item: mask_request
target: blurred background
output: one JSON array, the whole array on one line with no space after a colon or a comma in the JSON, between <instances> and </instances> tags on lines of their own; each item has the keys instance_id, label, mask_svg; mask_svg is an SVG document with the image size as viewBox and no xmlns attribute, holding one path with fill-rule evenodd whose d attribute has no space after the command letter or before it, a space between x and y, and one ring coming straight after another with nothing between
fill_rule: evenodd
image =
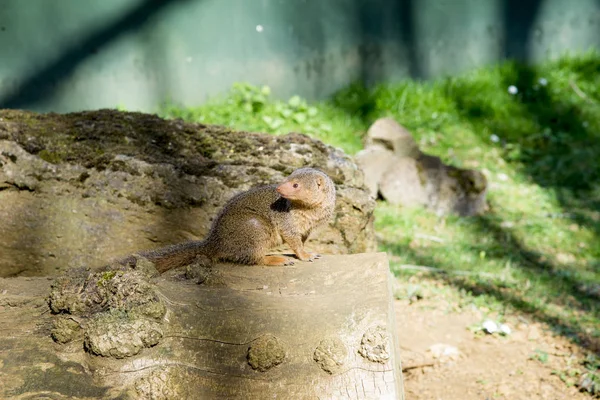
<instances>
[{"instance_id":1,"label":"blurred background","mask_svg":"<svg viewBox=\"0 0 600 400\"><path fill-rule=\"evenodd\" d=\"M235 82L247 82L257 85L268 84L278 98L296 94L311 100L323 99L357 80L370 84L407 78L429 78L458 73L507 59L515 59L534 63L597 46L600 42L600 3L596 0L339 0L318 1L310 0L112 0L85 2L74 0L2 0L0 18L0 107L63 112L120 105L133 110L153 111L167 99L186 106L196 105L226 90Z\"/></svg>"}]
</instances>

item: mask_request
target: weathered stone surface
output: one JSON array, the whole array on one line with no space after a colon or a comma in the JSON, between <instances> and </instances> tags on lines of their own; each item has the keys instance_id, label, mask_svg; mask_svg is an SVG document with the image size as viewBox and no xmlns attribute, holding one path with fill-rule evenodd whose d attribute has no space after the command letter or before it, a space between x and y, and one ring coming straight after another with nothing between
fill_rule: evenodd
<instances>
[{"instance_id":1,"label":"weathered stone surface","mask_svg":"<svg viewBox=\"0 0 600 400\"><path fill-rule=\"evenodd\" d=\"M342 368L348 357L348 352L346 346L340 338L336 337L330 337L322 340L317 347L313 355L314 361L326 372L330 374L338 373Z\"/></svg>"},{"instance_id":2,"label":"weathered stone surface","mask_svg":"<svg viewBox=\"0 0 600 400\"><path fill-rule=\"evenodd\" d=\"M395 163L398 161L393 152L382 145L374 144L358 152L355 156L356 163L363 170L365 178L365 183L372 197L377 198L379 189L379 184L387 170Z\"/></svg>"},{"instance_id":3,"label":"weathered stone surface","mask_svg":"<svg viewBox=\"0 0 600 400\"><path fill-rule=\"evenodd\" d=\"M383 118L376 121L368 130L367 147L356 155L357 164L365 171L365 179L372 196L380 195L390 203L405 206L423 206L433 210L442 215L453 213L463 216L482 214L486 208L487 179L483 173L475 170L463 169L444 164L440 158L422 153L408 131L390 118Z\"/></svg>"},{"instance_id":4,"label":"weathered stone surface","mask_svg":"<svg viewBox=\"0 0 600 400\"><path fill-rule=\"evenodd\" d=\"M0 115L0 276L56 274L70 266L100 266L111 260L134 252L192 239L202 239L219 208L236 193L252 186L277 182L297 168L308 166L320 168L332 177L338 189L337 210L330 225L312 234L307 247L313 251L338 254L375 250L372 216L375 205L364 185L363 174L350 157L338 150L303 135L294 133L282 136L237 132L224 127L185 123L178 120L165 120L153 115L104 110L68 114L42 114L2 109Z\"/></svg>"},{"instance_id":5,"label":"weathered stone surface","mask_svg":"<svg viewBox=\"0 0 600 400\"><path fill-rule=\"evenodd\" d=\"M421 153L417 144L409 131L391 118L379 118L368 129L366 140L366 146L367 148L379 145L391 151L398 157L416 157Z\"/></svg>"},{"instance_id":6,"label":"weathered stone surface","mask_svg":"<svg viewBox=\"0 0 600 400\"><path fill-rule=\"evenodd\" d=\"M54 315L51 333L52 338L58 343L63 344L73 342L93 354L109 357L123 358L134 356L146 347L151 347L157 344L163 336L162 325L167 308L160 298L155 286L150 280L158 275L153 264L146 260L134 269L123 266L108 266L99 271L93 272L85 268L73 268L54 280L47 298L48 306Z\"/></svg>"},{"instance_id":7,"label":"weathered stone surface","mask_svg":"<svg viewBox=\"0 0 600 400\"><path fill-rule=\"evenodd\" d=\"M266 334L254 340L251 344L248 350L247 357L249 365L254 369L263 372L265 372L278 365L284 362L286 353L285 351L285 347L277 337L269 334Z\"/></svg>"},{"instance_id":8,"label":"weathered stone surface","mask_svg":"<svg viewBox=\"0 0 600 400\"><path fill-rule=\"evenodd\" d=\"M379 185L379 189L383 197L391 203L406 206L422 205L442 215L453 213L463 216L482 214L486 208L487 181L484 174L478 171L462 169L446 165L437 157L422 154L417 158L399 158L384 174Z\"/></svg>"},{"instance_id":9,"label":"weathered stone surface","mask_svg":"<svg viewBox=\"0 0 600 400\"><path fill-rule=\"evenodd\" d=\"M423 183L420 179L418 165L416 160L412 158L394 158L394 162L386 170L382 175L379 181L379 190L384 198L392 204L399 204L405 206L411 206L415 205L428 206L428 201L427 194Z\"/></svg>"},{"instance_id":10,"label":"weathered stone surface","mask_svg":"<svg viewBox=\"0 0 600 400\"><path fill-rule=\"evenodd\" d=\"M93 398L112 399L135 398L225 398L229 399L310 398L403 399L401 369L388 261L385 253L326 255L314 262L299 262L292 267L273 267L214 264L210 271L222 281L217 286L184 279L184 271L171 271L157 277L135 269L110 270L84 273L78 269L53 281L46 278L0 278L0 321L3 337L0 343L0 398ZM148 303L165 305L163 314L143 313ZM51 338L52 326L61 329L59 338ZM50 300L51 313L45 300ZM71 307L74 302L84 307Z\"/></svg>"},{"instance_id":11,"label":"weathered stone surface","mask_svg":"<svg viewBox=\"0 0 600 400\"><path fill-rule=\"evenodd\" d=\"M117 316L108 313L98 315L98 317L89 321L85 334L85 347L90 353L107 357L124 358L133 356L137 354L143 349L158 344L163 335L163 333L159 322L153 320L143 319L130 320L125 317Z\"/></svg>"}]
</instances>

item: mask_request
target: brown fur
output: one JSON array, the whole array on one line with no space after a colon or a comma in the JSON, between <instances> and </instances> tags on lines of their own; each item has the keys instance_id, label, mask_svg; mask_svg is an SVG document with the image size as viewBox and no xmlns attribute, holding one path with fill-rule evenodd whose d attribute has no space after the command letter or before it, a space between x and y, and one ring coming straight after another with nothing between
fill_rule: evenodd
<instances>
[{"instance_id":1,"label":"brown fur","mask_svg":"<svg viewBox=\"0 0 600 400\"><path fill-rule=\"evenodd\" d=\"M227 202L215 219L205 240L182 243L155 250L140 253L140 255L152 261L160 272L190 264L197 256L204 256L213 261L227 261L242 264L286 265L294 264L291 257L266 255L271 249L282 241L289 245L299 260L311 261L320 256L304 251L304 244L312 230L316 227L327 222L333 213L336 197L334 184L326 174L318 170L310 168L302 168L295 171L280 184L257 187L237 195ZM131 256L120 261L123 265L134 262L135 258Z\"/></svg>"}]
</instances>

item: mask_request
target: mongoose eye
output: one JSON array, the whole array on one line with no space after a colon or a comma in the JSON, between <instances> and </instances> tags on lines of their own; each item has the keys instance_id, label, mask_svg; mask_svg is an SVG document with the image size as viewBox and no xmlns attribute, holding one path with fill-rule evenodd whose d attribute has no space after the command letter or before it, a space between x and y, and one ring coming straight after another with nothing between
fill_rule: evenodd
<instances>
[{"instance_id":1,"label":"mongoose eye","mask_svg":"<svg viewBox=\"0 0 600 400\"><path fill-rule=\"evenodd\" d=\"M293 186L293 188L298 188L299 184L298 186L298 183L294 183Z\"/></svg>"}]
</instances>

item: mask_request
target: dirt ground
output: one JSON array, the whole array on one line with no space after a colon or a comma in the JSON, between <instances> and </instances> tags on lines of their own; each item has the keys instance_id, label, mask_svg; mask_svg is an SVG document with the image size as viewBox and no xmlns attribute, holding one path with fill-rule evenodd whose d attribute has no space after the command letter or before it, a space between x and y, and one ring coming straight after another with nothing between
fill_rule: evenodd
<instances>
[{"instance_id":1,"label":"dirt ground","mask_svg":"<svg viewBox=\"0 0 600 400\"><path fill-rule=\"evenodd\" d=\"M457 307L449 301L432 298L411 303L407 300L396 300L395 306L404 375L405 396L407 400L435 400L506 399L517 400L548 399L591 400L592 396L580 392L572 383L578 379L574 371L582 368L578 362L582 357L583 351L563 337L554 335L545 325L529 320L523 316L505 316L506 324L513 330L509 336L487 335L482 332L475 332L468 327L480 326L485 316L482 311L474 307L465 310ZM453 346L458 349L460 355L449 355L436 358L430 348L437 344Z\"/></svg>"}]
</instances>

